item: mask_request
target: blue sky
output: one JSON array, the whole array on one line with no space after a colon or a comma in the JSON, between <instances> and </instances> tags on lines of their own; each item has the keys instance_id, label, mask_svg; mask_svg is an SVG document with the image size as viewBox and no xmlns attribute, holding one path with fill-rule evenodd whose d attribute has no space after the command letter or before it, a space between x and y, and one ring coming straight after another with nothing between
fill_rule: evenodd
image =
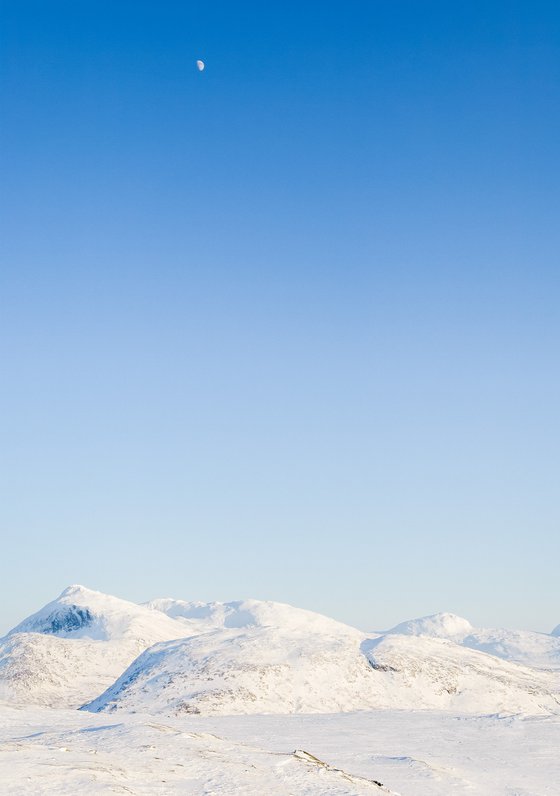
<instances>
[{"instance_id":1,"label":"blue sky","mask_svg":"<svg viewBox=\"0 0 560 796\"><path fill-rule=\"evenodd\" d=\"M188 599L264 598L292 602L367 628L381 628L413 616L449 609L479 623L549 630L558 622L560 403L559 347L560 11L555 3L282 2L38 3L2 2L0 90L2 96L0 326L1 525L4 535L0 624L6 629L74 581L137 601L168 594Z\"/></svg>"}]
</instances>

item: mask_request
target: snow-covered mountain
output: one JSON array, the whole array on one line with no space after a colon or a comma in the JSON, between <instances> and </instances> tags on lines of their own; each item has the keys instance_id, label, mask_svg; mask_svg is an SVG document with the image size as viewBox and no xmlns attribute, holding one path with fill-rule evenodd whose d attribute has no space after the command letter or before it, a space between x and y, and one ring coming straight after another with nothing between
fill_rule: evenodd
<instances>
[{"instance_id":1,"label":"snow-covered mountain","mask_svg":"<svg viewBox=\"0 0 560 796\"><path fill-rule=\"evenodd\" d=\"M554 677L464 647L445 639L395 633L375 638L326 617L281 604L252 601L203 605L163 599L149 604L191 622L196 614L203 626L200 633L184 639L158 644L145 651L105 693L85 707L93 712L119 710L209 714L331 712L393 707L454 709L469 712L559 712L560 703L552 692L556 686Z\"/></svg>"},{"instance_id":2,"label":"snow-covered mountain","mask_svg":"<svg viewBox=\"0 0 560 796\"><path fill-rule=\"evenodd\" d=\"M278 713L340 711L360 708L367 683L372 683L372 670L360 649L365 635L357 630L322 616L281 604L250 602L228 604L214 614L223 616L223 625L184 640L156 645L141 655L105 694L88 706L92 711L122 708L134 710L148 709L158 711L205 713Z\"/></svg>"},{"instance_id":3,"label":"snow-covered mountain","mask_svg":"<svg viewBox=\"0 0 560 796\"><path fill-rule=\"evenodd\" d=\"M277 713L330 712L396 707L453 709L468 712L559 712L557 673L526 667L501 658L526 657L537 666L554 658L560 645L560 638L517 631L482 631L450 613L405 622L385 634L367 634L322 615L280 603L251 600L222 603L189 602L167 598L140 605L74 585L42 609L22 622L0 641L0 697L14 702L77 707L84 704L89 711L118 710L179 714Z\"/></svg>"},{"instance_id":4,"label":"snow-covered mountain","mask_svg":"<svg viewBox=\"0 0 560 796\"><path fill-rule=\"evenodd\" d=\"M18 625L0 641L0 698L58 706L78 706L98 694L118 677L126 666L143 650L157 642L185 636L185 623L180 624L158 611L79 586L70 586L56 599Z\"/></svg>"},{"instance_id":5,"label":"snow-covered mountain","mask_svg":"<svg viewBox=\"0 0 560 796\"><path fill-rule=\"evenodd\" d=\"M177 632L177 625L158 611L78 585L72 585L67 588L54 600L13 628L8 635L25 632L48 634L62 638L100 640L104 641L133 640L140 646L145 646L170 637L170 633Z\"/></svg>"},{"instance_id":6,"label":"snow-covered mountain","mask_svg":"<svg viewBox=\"0 0 560 796\"><path fill-rule=\"evenodd\" d=\"M468 620L449 613L441 613L404 622L386 632L390 635L424 636L449 640L468 648L486 653L510 661L519 663L536 668L560 670L560 633L556 636L538 632L495 628L474 628Z\"/></svg>"}]
</instances>

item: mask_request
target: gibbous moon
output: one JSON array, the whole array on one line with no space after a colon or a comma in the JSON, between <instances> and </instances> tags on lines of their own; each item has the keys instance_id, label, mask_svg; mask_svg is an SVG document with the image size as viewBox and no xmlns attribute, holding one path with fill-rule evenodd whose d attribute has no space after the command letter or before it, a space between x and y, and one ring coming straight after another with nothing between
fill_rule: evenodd
<instances>
[{"instance_id":1,"label":"gibbous moon","mask_svg":"<svg viewBox=\"0 0 560 796\"><path fill-rule=\"evenodd\" d=\"M205 67L205 65L203 61L201 60L197 60L196 62L197 68L199 71L203 71Z\"/></svg>"}]
</instances>

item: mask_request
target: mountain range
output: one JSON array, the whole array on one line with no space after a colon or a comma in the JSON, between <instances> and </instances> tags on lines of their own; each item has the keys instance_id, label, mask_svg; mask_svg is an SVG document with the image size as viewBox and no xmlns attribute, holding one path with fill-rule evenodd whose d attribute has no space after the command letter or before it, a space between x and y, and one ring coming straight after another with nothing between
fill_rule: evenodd
<instances>
[{"instance_id":1,"label":"mountain range","mask_svg":"<svg viewBox=\"0 0 560 796\"><path fill-rule=\"evenodd\" d=\"M255 600L204 603L165 598L140 605L79 586L70 586L56 599L16 626L0 642L0 698L15 705L33 704L79 708L91 712L120 711L175 715L185 713L208 715L278 713L328 713L387 708L452 710L467 713L560 713L560 629L550 634L511 630L474 628L467 620L448 613L407 621L383 633L367 633L316 613L279 603Z\"/></svg>"}]
</instances>

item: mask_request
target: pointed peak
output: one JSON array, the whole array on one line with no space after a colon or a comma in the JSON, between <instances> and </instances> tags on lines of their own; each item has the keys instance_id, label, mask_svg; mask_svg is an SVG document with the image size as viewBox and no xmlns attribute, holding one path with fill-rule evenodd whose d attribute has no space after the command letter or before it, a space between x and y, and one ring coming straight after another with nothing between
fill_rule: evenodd
<instances>
[{"instance_id":1,"label":"pointed peak","mask_svg":"<svg viewBox=\"0 0 560 796\"><path fill-rule=\"evenodd\" d=\"M71 584L64 589L59 596L58 599L61 599L66 597L83 596L100 594L100 592L95 591L84 586L80 584Z\"/></svg>"}]
</instances>

